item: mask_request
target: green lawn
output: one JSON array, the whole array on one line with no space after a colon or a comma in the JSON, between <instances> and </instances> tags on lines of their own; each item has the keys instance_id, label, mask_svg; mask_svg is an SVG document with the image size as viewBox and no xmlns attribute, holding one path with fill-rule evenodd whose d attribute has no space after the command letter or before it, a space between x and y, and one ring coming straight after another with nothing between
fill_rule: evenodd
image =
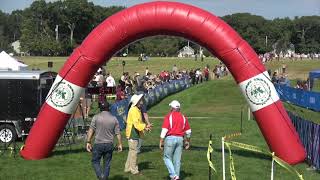
<instances>
[{"instance_id":1,"label":"green lawn","mask_svg":"<svg viewBox=\"0 0 320 180\"><path fill-rule=\"evenodd\" d=\"M163 70L167 70L171 71L174 64L180 69L187 69L189 70L193 68L199 68L204 69L205 66L208 65L213 68L219 61L215 58L206 58L202 61L198 60L196 61L192 58L185 58L169 57L167 58L151 57L149 61L139 62L137 57L114 57L110 59L105 68L107 72L111 72L114 77L121 77L123 69L122 62L124 59L126 62L124 69L125 72L129 72L131 76L135 71L143 75L147 66L150 73L158 73ZM66 57L18 57L22 60L29 65L30 71L32 68L36 69L38 68L43 70L47 70L47 61L53 61L53 66L52 70L58 72L66 60L68 58Z\"/></svg>"},{"instance_id":2,"label":"green lawn","mask_svg":"<svg viewBox=\"0 0 320 180\"><path fill-rule=\"evenodd\" d=\"M192 146L191 150L183 152L183 156L181 172L182 179L189 180L203 180L208 179L208 165L206 157L209 135L213 133L213 146L214 150L213 157L214 164L217 169L217 173L213 175L213 179L222 179L221 142L221 137L228 134L240 131L241 108L246 108L247 106L245 101L232 77L229 76L219 80L214 80L191 88L166 98L149 110L149 116L156 117L165 115L169 109L168 105L171 100L176 99L180 101L182 105L182 110L188 117L193 116L204 116L209 118L201 119L190 119L190 123L192 128ZM26 161L19 157L16 158L10 157L8 151L3 155L0 154L0 180L18 180L22 179L31 180L61 180L69 179L79 180L96 179L90 161L90 154L84 151L84 143L79 144L71 146L71 150L67 147L59 147L55 149L52 156L46 159L38 161ZM161 152L158 148L159 137L161 129L162 119L150 119L154 125L152 132L147 134L144 143L144 152L139 155L139 167L144 175L136 177L123 172L125 162L127 155L127 142L124 141L125 149L122 153L115 152L113 157L110 177L114 180L129 179L149 180L150 179L167 179L167 171L163 162ZM267 156L249 152L241 149L232 148L235 162L236 175L238 179L253 180L258 180L270 179L270 175L271 159ZM127 63L125 71L143 73L146 66L152 72L157 73L164 69L171 70L174 63L177 64L178 68L203 68L207 63L212 67L219 61L208 58L203 62L190 59L162 58L151 58L151 60L146 62L138 62L136 58L125 58ZM258 146L267 149L267 146L255 121L253 120L248 121L245 113L243 120L243 134L234 140L245 143ZM31 66L38 67L42 69L46 69L48 60L55 62L53 70L57 71L62 65L66 58L25 57L23 60ZM289 75L293 73L294 79L299 78L301 74L305 74L316 66L316 63L309 61L298 62L300 63L286 61L288 67ZM308 166L304 163L295 166L300 173L302 173L305 180L316 180L320 179L319 172L307 170ZM119 77L122 72L121 60L115 58L107 64L107 68L115 77ZM296 179L296 177L280 167L276 165L275 172L275 179L288 180ZM266 65L273 70L280 67L282 62L273 62ZM226 154L227 164L227 179L230 179L229 168L228 153ZM317 118L319 113L315 113L314 118Z\"/></svg>"},{"instance_id":3,"label":"green lawn","mask_svg":"<svg viewBox=\"0 0 320 180\"><path fill-rule=\"evenodd\" d=\"M208 179L208 164L206 160L206 154L209 135L213 134L214 149L213 160L218 172L215 174L213 179L222 179L221 146L221 137L228 134L240 131L240 113L241 107L245 106L245 101L234 81L226 79L212 81L202 84L166 98L149 111L149 116L164 116L168 111L168 103L174 99L178 99L182 105L182 111L188 116L207 116L207 119L190 119L193 134L192 137L192 148L188 151L184 151L182 163L182 175L183 179ZM38 161L26 161L18 157L15 159L6 155L0 156L4 165L0 166L0 179L73 179L77 180L82 179L94 179L94 173L90 163L90 154L84 152L84 143L80 145L73 145L69 151L67 147L57 148L54 152L52 157ZM136 177L123 172L124 165L127 155L127 143L125 142L125 150L121 153L114 153L111 171L111 178L116 180L121 179L166 179L167 175L167 171L162 160L161 152L158 148L159 137L162 119L151 119L154 124L154 128L152 132L147 134L144 143L144 152L139 155L139 166L143 173L142 176ZM238 179L254 180L259 179L269 179L271 162L269 157L235 148L233 152L235 163L236 174ZM235 140L241 142L258 146L264 148L268 148L254 120L243 120L243 135ZM320 174L316 172L306 170L307 166L305 163L295 166L303 175L305 179L320 179ZM280 167L276 165L275 179L295 179L295 177ZM227 179L230 179L228 168L227 169Z\"/></svg>"}]
</instances>

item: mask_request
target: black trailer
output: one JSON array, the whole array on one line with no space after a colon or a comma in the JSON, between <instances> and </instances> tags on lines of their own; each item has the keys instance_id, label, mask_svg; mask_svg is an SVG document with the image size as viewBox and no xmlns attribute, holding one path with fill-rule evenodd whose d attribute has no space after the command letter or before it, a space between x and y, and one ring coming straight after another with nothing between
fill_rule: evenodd
<instances>
[{"instance_id":1,"label":"black trailer","mask_svg":"<svg viewBox=\"0 0 320 180\"><path fill-rule=\"evenodd\" d=\"M57 73L48 71L0 71L0 143L10 143L20 137L24 136L28 134L33 124L42 105L45 101L45 99L53 83Z\"/></svg>"}]
</instances>

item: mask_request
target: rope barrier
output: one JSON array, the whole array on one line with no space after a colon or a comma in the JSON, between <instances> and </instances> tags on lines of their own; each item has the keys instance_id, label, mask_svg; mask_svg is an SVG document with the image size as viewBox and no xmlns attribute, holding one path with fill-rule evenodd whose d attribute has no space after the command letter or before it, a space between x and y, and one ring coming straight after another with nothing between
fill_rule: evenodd
<instances>
[{"instance_id":1,"label":"rope barrier","mask_svg":"<svg viewBox=\"0 0 320 180\"><path fill-rule=\"evenodd\" d=\"M214 170L215 173L216 171L216 170L212 162L212 160L210 160L211 153L213 152L212 143L212 141L210 140L208 145L207 158L209 165L210 168Z\"/></svg>"},{"instance_id":2,"label":"rope barrier","mask_svg":"<svg viewBox=\"0 0 320 180\"><path fill-rule=\"evenodd\" d=\"M234 161L232 155L231 148L230 148L231 146L247 150L248 151L250 151L263 154L268 155L278 164L289 172L297 176L300 180L304 180L302 174L301 174L293 167L278 157L274 155L274 154L259 147L251 145L233 141L224 141L224 143L227 147L229 151L230 165L230 172L232 180L235 180L236 178L235 174Z\"/></svg>"}]
</instances>

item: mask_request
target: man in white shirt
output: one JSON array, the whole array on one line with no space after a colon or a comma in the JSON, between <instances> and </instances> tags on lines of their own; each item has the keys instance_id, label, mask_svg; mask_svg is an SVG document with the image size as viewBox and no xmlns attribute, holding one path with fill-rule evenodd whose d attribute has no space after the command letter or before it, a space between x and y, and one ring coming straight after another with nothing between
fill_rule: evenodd
<instances>
[{"instance_id":1,"label":"man in white shirt","mask_svg":"<svg viewBox=\"0 0 320 180\"><path fill-rule=\"evenodd\" d=\"M97 82L97 86L100 87L102 87L104 82L104 77L101 71L98 73L98 72L95 74L94 81Z\"/></svg>"},{"instance_id":2,"label":"man in white shirt","mask_svg":"<svg viewBox=\"0 0 320 180\"><path fill-rule=\"evenodd\" d=\"M106 80L107 86L107 93L109 94L113 94L115 93L115 89L116 85L115 81L110 72L109 74L108 72Z\"/></svg>"}]
</instances>

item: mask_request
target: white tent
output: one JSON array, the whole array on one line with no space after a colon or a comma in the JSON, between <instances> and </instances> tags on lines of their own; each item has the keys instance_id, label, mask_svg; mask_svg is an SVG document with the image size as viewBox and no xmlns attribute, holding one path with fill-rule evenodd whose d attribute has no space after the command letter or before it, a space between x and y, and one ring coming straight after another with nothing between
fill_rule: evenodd
<instances>
[{"instance_id":1,"label":"white tent","mask_svg":"<svg viewBox=\"0 0 320 180\"><path fill-rule=\"evenodd\" d=\"M9 55L4 51L3 50L0 54L0 69L3 70L14 70L12 71L26 70L28 65L18 62L18 61Z\"/></svg>"}]
</instances>

